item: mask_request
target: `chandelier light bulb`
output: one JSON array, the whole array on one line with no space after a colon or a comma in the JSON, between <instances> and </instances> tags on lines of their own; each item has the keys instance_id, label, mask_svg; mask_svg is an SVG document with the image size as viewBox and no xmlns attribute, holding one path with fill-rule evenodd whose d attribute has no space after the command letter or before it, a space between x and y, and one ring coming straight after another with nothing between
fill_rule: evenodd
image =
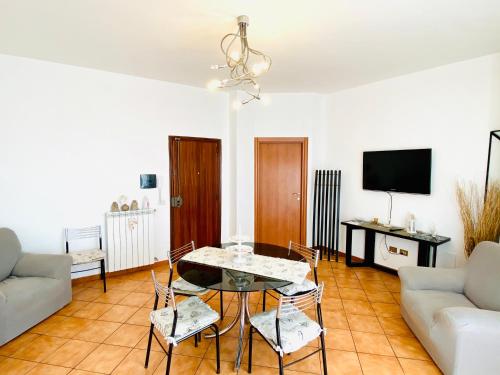
<instances>
[{"instance_id":1,"label":"chandelier light bulb","mask_svg":"<svg viewBox=\"0 0 500 375\"><path fill-rule=\"evenodd\" d=\"M240 60L240 52L236 50L233 50L230 54L231 59L237 62L238 61Z\"/></svg>"},{"instance_id":2,"label":"chandelier light bulb","mask_svg":"<svg viewBox=\"0 0 500 375\"><path fill-rule=\"evenodd\" d=\"M257 63L252 66L252 72L256 75L260 75L262 72L262 67L260 63Z\"/></svg>"},{"instance_id":3,"label":"chandelier light bulb","mask_svg":"<svg viewBox=\"0 0 500 375\"><path fill-rule=\"evenodd\" d=\"M257 63L255 63L252 67L252 71L255 75L259 75L263 73L268 71L269 67L269 64L265 61Z\"/></svg>"},{"instance_id":4,"label":"chandelier light bulb","mask_svg":"<svg viewBox=\"0 0 500 375\"><path fill-rule=\"evenodd\" d=\"M218 64L214 64L210 66L210 69L213 70L217 70L219 69L219 65Z\"/></svg>"},{"instance_id":5,"label":"chandelier light bulb","mask_svg":"<svg viewBox=\"0 0 500 375\"><path fill-rule=\"evenodd\" d=\"M207 87L210 91L214 91L219 88L221 88L221 86L222 84L220 80L214 79L207 83Z\"/></svg>"},{"instance_id":6,"label":"chandelier light bulb","mask_svg":"<svg viewBox=\"0 0 500 375\"><path fill-rule=\"evenodd\" d=\"M255 90L259 90L260 86L258 83L255 83L253 86Z\"/></svg>"}]
</instances>

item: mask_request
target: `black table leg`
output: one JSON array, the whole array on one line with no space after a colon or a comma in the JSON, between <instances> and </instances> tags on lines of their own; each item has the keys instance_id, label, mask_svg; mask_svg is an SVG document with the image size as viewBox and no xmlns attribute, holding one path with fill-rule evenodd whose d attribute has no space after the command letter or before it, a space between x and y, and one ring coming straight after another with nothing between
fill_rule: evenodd
<instances>
[{"instance_id":1,"label":"black table leg","mask_svg":"<svg viewBox=\"0 0 500 375\"><path fill-rule=\"evenodd\" d=\"M419 242L418 249L418 253L417 266L428 267L430 266L430 245L427 243L423 242Z\"/></svg>"},{"instance_id":2,"label":"black table leg","mask_svg":"<svg viewBox=\"0 0 500 375\"><path fill-rule=\"evenodd\" d=\"M365 230L365 252L364 259L362 262L356 261L355 263L352 259L352 235L353 229L359 229L348 226L346 228L346 265L350 267L359 267L372 266L374 263L375 234L373 231Z\"/></svg>"},{"instance_id":3,"label":"black table leg","mask_svg":"<svg viewBox=\"0 0 500 375\"><path fill-rule=\"evenodd\" d=\"M347 226L346 229L346 250L345 248L346 254L346 265L350 267L351 266L352 266L352 228L349 226Z\"/></svg>"},{"instance_id":4,"label":"black table leg","mask_svg":"<svg viewBox=\"0 0 500 375\"><path fill-rule=\"evenodd\" d=\"M436 267L437 250L437 246L435 245L430 245L432 246L433 254L432 267L436 268L434 267Z\"/></svg>"},{"instance_id":5,"label":"black table leg","mask_svg":"<svg viewBox=\"0 0 500 375\"><path fill-rule=\"evenodd\" d=\"M370 266L374 264L375 242L375 232L373 231L365 231L365 254L364 256L365 260L364 262L366 266Z\"/></svg>"}]
</instances>

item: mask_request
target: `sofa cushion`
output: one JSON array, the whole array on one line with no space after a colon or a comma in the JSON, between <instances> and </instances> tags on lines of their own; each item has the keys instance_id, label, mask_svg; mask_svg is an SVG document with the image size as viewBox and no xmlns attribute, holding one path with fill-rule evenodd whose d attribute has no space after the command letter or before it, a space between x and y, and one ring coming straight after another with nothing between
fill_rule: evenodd
<instances>
[{"instance_id":1,"label":"sofa cushion","mask_svg":"<svg viewBox=\"0 0 500 375\"><path fill-rule=\"evenodd\" d=\"M11 230L7 228L0 228L0 281L8 277L11 273L20 256L21 252L21 246L19 241L15 233Z\"/></svg>"},{"instance_id":2,"label":"sofa cushion","mask_svg":"<svg viewBox=\"0 0 500 375\"><path fill-rule=\"evenodd\" d=\"M485 242L478 244L472 253L466 266L466 274L464 291L466 296L476 305L480 308L489 310L500 311L500 244L493 242Z\"/></svg>"},{"instance_id":3,"label":"sofa cushion","mask_svg":"<svg viewBox=\"0 0 500 375\"><path fill-rule=\"evenodd\" d=\"M12 276L0 282L0 293L4 295L6 304L16 306L21 309L29 308L32 303L41 298L43 299L47 294L52 292L54 289L59 287L59 281L55 279L40 277L18 277Z\"/></svg>"},{"instance_id":4,"label":"sofa cushion","mask_svg":"<svg viewBox=\"0 0 500 375\"><path fill-rule=\"evenodd\" d=\"M413 316L418 324L422 326L418 327L424 331L428 331L434 323L434 314L446 307L471 307L475 308L476 306L472 303L462 294L451 292L428 290L406 290L404 293L405 306L407 310L413 312Z\"/></svg>"}]
</instances>

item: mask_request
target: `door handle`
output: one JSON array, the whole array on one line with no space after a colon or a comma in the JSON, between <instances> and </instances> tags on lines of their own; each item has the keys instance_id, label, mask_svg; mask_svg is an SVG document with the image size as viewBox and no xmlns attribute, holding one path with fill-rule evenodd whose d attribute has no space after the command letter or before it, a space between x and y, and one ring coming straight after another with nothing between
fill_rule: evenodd
<instances>
[{"instance_id":1,"label":"door handle","mask_svg":"<svg viewBox=\"0 0 500 375\"><path fill-rule=\"evenodd\" d=\"M296 200L300 201L300 195L302 194L298 193L292 193L292 196L296 198Z\"/></svg>"},{"instance_id":2,"label":"door handle","mask_svg":"<svg viewBox=\"0 0 500 375\"><path fill-rule=\"evenodd\" d=\"M178 196L171 197L171 207L176 208L180 208L182 206L183 202L183 200L181 196L180 195Z\"/></svg>"}]
</instances>

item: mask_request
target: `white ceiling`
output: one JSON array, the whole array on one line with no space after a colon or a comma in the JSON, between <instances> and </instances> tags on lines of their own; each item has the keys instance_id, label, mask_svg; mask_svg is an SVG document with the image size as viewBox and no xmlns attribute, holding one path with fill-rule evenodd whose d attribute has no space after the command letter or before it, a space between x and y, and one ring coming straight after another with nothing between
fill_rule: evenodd
<instances>
[{"instance_id":1,"label":"white ceiling","mask_svg":"<svg viewBox=\"0 0 500 375\"><path fill-rule=\"evenodd\" d=\"M223 35L236 29L235 17L244 13L250 17L249 40L252 46L270 55L273 60L272 70L261 81L264 91L330 92L500 51L500 0L492 0L287 0L73 0L0 0L0 53L22 56L204 87L216 73L208 68L211 64L223 62L218 43Z\"/></svg>"}]
</instances>

